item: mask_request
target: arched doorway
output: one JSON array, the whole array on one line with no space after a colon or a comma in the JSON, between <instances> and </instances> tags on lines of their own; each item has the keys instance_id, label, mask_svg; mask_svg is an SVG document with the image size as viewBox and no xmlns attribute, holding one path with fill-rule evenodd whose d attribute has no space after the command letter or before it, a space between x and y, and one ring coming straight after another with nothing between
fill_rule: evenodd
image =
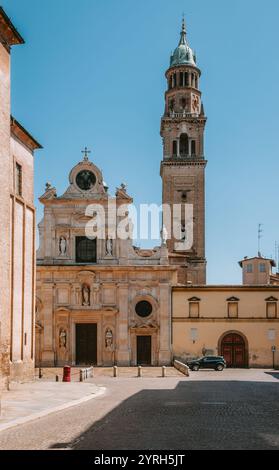
<instances>
[{"instance_id":1,"label":"arched doorway","mask_svg":"<svg viewBox=\"0 0 279 470\"><path fill-rule=\"evenodd\" d=\"M237 332L226 332L221 338L219 342L219 348L220 354L226 359L227 367L236 368L243 368L248 367L248 343L245 337L241 333Z\"/></svg>"}]
</instances>

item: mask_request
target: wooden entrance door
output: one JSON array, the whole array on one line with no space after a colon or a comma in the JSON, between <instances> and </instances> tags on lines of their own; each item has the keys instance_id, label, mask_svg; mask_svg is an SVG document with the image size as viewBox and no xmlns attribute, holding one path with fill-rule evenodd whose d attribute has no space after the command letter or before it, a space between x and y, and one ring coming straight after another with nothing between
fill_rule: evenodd
<instances>
[{"instance_id":1,"label":"wooden entrance door","mask_svg":"<svg viewBox=\"0 0 279 470\"><path fill-rule=\"evenodd\" d=\"M240 334L232 333L225 336L222 341L221 349L221 353L224 357L226 361L228 367L238 368L242 368L247 366L247 356L246 352L244 339Z\"/></svg>"},{"instance_id":2,"label":"wooden entrance door","mask_svg":"<svg viewBox=\"0 0 279 470\"><path fill-rule=\"evenodd\" d=\"M76 324L76 365L97 365L97 324Z\"/></svg>"},{"instance_id":3,"label":"wooden entrance door","mask_svg":"<svg viewBox=\"0 0 279 470\"><path fill-rule=\"evenodd\" d=\"M151 365L151 336L137 336L137 364L140 365L147 365L147 366Z\"/></svg>"}]
</instances>

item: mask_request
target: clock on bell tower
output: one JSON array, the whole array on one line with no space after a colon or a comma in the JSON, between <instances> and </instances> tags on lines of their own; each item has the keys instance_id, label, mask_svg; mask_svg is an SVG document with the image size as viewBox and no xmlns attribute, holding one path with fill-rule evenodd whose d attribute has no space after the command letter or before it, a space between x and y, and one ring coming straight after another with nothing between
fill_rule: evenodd
<instances>
[{"instance_id":1,"label":"clock on bell tower","mask_svg":"<svg viewBox=\"0 0 279 470\"><path fill-rule=\"evenodd\" d=\"M175 206L181 204L181 221L180 240L172 229L167 243L168 244L170 265L178 265L178 281L181 283L206 284L205 233L205 169L207 162L204 156L204 134L206 121L199 84L201 72L197 65L196 55L188 44L185 23L183 18L181 35L178 47L171 56L170 66L166 72L167 88L165 95L165 111L161 121L161 134L163 141L163 160L161 164L161 172L163 191L163 204L169 204L173 216ZM192 234L187 233L190 225L183 219L185 212L185 205L192 210ZM191 240L190 244L177 243L186 239Z\"/></svg>"}]
</instances>

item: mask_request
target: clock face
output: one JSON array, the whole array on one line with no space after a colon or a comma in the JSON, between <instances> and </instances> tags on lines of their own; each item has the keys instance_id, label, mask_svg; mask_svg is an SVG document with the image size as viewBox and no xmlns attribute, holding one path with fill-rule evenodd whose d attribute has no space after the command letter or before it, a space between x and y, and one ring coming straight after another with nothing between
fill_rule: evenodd
<instances>
[{"instance_id":1,"label":"clock face","mask_svg":"<svg viewBox=\"0 0 279 470\"><path fill-rule=\"evenodd\" d=\"M79 172L76 178L76 183L81 190L87 191L93 188L96 183L96 177L94 173L88 170L81 170L83 171Z\"/></svg>"}]
</instances>

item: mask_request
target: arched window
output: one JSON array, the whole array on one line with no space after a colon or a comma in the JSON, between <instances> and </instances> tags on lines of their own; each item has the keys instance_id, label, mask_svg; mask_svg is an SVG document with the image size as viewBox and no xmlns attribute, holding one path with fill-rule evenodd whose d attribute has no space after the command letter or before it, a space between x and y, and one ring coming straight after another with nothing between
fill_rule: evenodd
<instances>
[{"instance_id":1,"label":"arched window","mask_svg":"<svg viewBox=\"0 0 279 470\"><path fill-rule=\"evenodd\" d=\"M184 83L183 82L183 72L180 72L179 86L182 87L183 87Z\"/></svg>"},{"instance_id":2,"label":"arched window","mask_svg":"<svg viewBox=\"0 0 279 470\"><path fill-rule=\"evenodd\" d=\"M193 140L191 142L191 155L196 155L196 142L197 141Z\"/></svg>"},{"instance_id":3,"label":"arched window","mask_svg":"<svg viewBox=\"0 0 279 470\"><path fill-rule=\"evenodd\" d=\"M180 101L182 109L184 110L186 107L187 101L186 103L186 98L184 97L180 99L182 100Z\"/></svg>"},{"instance_id":4,"label":"arched window","mask_svg":"<svg viewBox=\"0 0 279 470\"><path fill-rule=\"evenodd\" d=\"M189 76L188 72L185 72L185 77L184 75L185 82L185 86L188 87L189 85Z\"/></svg>"},{"instance_id":5,"label":"arched window","mask_svg":"<svg viewBox=\"0 0 279 470\"><path fill-rule=\"evenodd\" d=\"M169 101L169 107L170 111L173 111L175 106L175 99L173 98L172 97Z\"/></svg>"},{"instance_id":6,"label":"arched window","mask_svg":"<svg viewBox=\"0 0 279 470\"><path fill-rule=\"evenodd\" d=\"M175 72L174 74L174 87L178 86L177 85L177 76Z\"/></svg>"},{"instance_id":7,"label":"arched window","mask_svg":"<svg viewBox=\"0 0 279 470\"><path fill-rule=\"evenodd\" d=\"M180 135L180 155L188 155L189 153L189 142L188 135L184 133Z\"/></svg>"},{"instance_id":8,"label":"arched window","mask_svg":"<svg viewBox=\"0 0 279 470\"><path fill-rule=\"evenodd\" d=\"M173 156L177 156L177 142L175 139L173 142Z\"/></svg>"}]
</instances>

